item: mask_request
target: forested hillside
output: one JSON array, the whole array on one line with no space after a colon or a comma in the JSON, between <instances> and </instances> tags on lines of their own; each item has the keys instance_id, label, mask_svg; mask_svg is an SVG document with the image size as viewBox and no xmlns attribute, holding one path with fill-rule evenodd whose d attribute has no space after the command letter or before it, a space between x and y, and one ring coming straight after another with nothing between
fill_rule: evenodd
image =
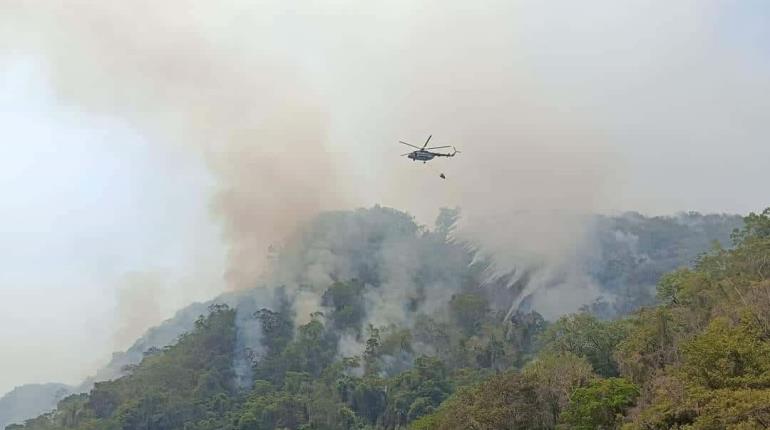
<instances>
[{"instance_id":1,"label":"forested hillside","mask_svg":"<svg viewBox=\"0 0 770 430\"><path fill-rule=\"evenodd\" d=\"M260 429L510 429L595 428L666 429L766 428L770 419L770 210L745 217L745 225L732 236L734 247L716 247L690 267L671 272L656 284L657 305L644 307L625 318L603 319L590 313L591 307L549 323L536 312L523 307L509 312L509 303L497 303L502 280L489 278L489 262L478 258L471 246L451 238L457 213L445 212L433 230L420 228L405 214L382 208L332 214L320 217L275 256L277 268L270 300L213 305L173 346L147 349L140 364L127 366L123 378L97 383L91 392L62 399L57 410L12 428L18 430L111 429L255 430ZM606 275L606 292L626 291L631 283L643 288L663 265L681 266L694 252L686 243L711 243L716 238L696 239L694 234L666 234L678 224L705 235L704 217L661 218L651 225L662 227L656 235L645 234L639 217L627 215L606 231L606 237L620 237L628 253L604 254L607 266L620 269ZM655 247L655 241L677 244L667 251ZM637 240L625 233L635 227Z\"/></svg>"},{"instance_id":2,"label":"forested hillside","mask_svg":"<svg viewBox=\"0 0 770 430\"><path fill-rule=\"evenodd\" d=\"M476 261L468 246L446 245L444 239L451 234L459 217L459 211L443 209L432 232L423 230L401 212L376 207L354 212L335 212L322 214L305 229L305 234L283 251L283 259L276 264L282 273L279 284L287 282L321 285L320 296L334 279L358 279L373 285L389 278L387 271L393 253L402 251L410 257L397 262L407 274L421 284L433 283L437 273L445 272L443 279L463 279L472 275L495 311L508 311L511 304L520 299L519 311L529 312L533 291L525 292L531 273L527 267L520 267L514 272L485 278L483 273L490 261ZM740 216L690 213L673 216L646 217L637 213L627 213L617 216L592 216L587 222L590 227L590 240L578 256L577 266L581 267L587 278L597 285L601 295L596 301L585 306L585 310L602 318L616 318L655 303L655 286L663 274L681 267L691 266L700 254L708 251L716 243L727 248L731 243L730 233L743 224ZM207 303L197 303L181 310L171 319L150 330L127 351L116 353L108 365L80 386L80 390L89 390L94 382L121 376L124 366L138 363L144 351L152 347L162 347L172 342L178 335L191 329L195 320L210 304L225 303L235 308L252 307L250 314L262 307L248 302L266 302L261 288L258 294L251 291L224 294ZM571 288L569 279L566 285L543 283L539 289ZM470 260L477 262L471 274L466 266ZM454 281L438 288L453 287ZM395 243L405 250L393 250Z\"/></svg>"},{"instance_id":3,"label":"forested hillside","mask_svg":"<svg viewBox=\"0 0 770 430\"><path fill-rule=\"evenodd\" d=\"M667 274L659 283L657 291L661 305L643 309L628 318L611 322L600 322L586 314L566 316L549 327L541 337L541 350L537 358L519 371L513 370L491 377L479 385L458 391L435 412L418 420L412 427L422 429L510 429L514 428L639 429L762 429L770 427L770 212L768 208L762 215L752 214L745 218L745 227L734 234L735 248L731 250L718 248L700 258L693 269L684 269Z\"/></svg>"},{"instance_id":4,"label":"forested hillside","mask_svg":"<svg viewBox=\"0 0 770 430\"><path fill-rule=\"evenodd\" d=\"M128 369L129 375L110 382L97 383L90 393L69 396L60 402L56 411L28 421L25 426L12 425L6 428L53 429L65 428L88 429L172 429L188 428L189 423L214 423L233 402L236 394L233 385L232 354L235 340L234 311L223 305L211 306L210 315L197 319L193 332L181 336L173 347L148 350L140 365ZM222 428L218 427L191 427L196 428Z\"/></svg>"}]
</instances>

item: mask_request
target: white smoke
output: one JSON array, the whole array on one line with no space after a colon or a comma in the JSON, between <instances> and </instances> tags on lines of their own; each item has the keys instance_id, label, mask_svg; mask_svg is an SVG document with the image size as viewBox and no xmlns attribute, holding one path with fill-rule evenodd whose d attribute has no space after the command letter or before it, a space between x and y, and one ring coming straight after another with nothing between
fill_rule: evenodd
<instances>
[{"instance_id":1,"label":"white smoke","mask_svg":"<svg viewBox=\"0 0 770 430\"><path fill-rule=\"evenodd\" d=\"M568 279L589 233L581 218L588 212L641 205L647 208L694 206L698 198L728 206L738 189L760 194L767 160L768 67L727 49L713 28L725 5L692 0L670 3L596 1L586 3L495 0L477 4L457 0L416 2L403 0L388 3L247 1L100 1L35 2L7 0L0 4L0 61L18 55L40 57L62 105L120 118L158 147L193 152L202 156L215 181L210 207L227 244L226 280L231 289L256 287L261 275L288 286L300 300L299 319L319 307L320 288L353 274L351 263L321 243L307 253L284 257L296 260L266 275L268 246L292 242L291 232L321 210L382 204L407 210L423 222L435 216L437 208L461 206L465 215L457 234L495 256L497 273L533 273L530 288L574 288L592 293L584 278ZM403 301L445 290L410 282L410 275L437 264L424 252L418 261L395 240L378 256L384 288L366 291L373 322L404 319ZM423 165L399 158L398 138L417 143L432 133L436 145L454 145L464 152L456 157ZM560 294L540 292L537 304L558 313L573 310L579 300L562 301ZM353 224L337 230L341 243L360 243L371 226ZM740 187L716 174L732 163ZM647 160L631 168L626 157ZM457 281L446 280L449 292L458 287ZM529 268L554 268L538 274Z\"/></svg>"}]
</instances>

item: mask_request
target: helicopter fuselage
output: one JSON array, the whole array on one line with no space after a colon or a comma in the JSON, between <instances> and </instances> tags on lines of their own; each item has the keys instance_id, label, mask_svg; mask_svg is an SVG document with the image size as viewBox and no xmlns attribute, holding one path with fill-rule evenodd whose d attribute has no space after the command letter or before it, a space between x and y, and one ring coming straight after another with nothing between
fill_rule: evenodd
<instances>
[{"instance_id":1,"label":"helicopter fuselage","mask_svg":"<svg viewBox=\"0 0 770 430\"><path fill-rule=\"evenodd\" d=\"M437 155L433 153L428 151L420 150L408 154L408 158L412 159L414 161L421 161L425 162L433 159L433 158Z\"/></svg>"},{"instance_id":2,"label":"helicopter fuselage","mask_svg":"<svg viewBox=\"0 0 770 430\"><path fill-rule=\"evenodd\" d=\"M414 161L422 161L425 163L437 157L452 157L459 152L453 146L445 145L447 146L429 147L427 146L432 136L430 135L422 147L414 145L400 140L399 143L409 146L418 150L403 154L400 156L406 156ZM450 153L433 152L430 150L436 149L449 148L450 146L454 151Z\"/></svg>"}]
</instances>

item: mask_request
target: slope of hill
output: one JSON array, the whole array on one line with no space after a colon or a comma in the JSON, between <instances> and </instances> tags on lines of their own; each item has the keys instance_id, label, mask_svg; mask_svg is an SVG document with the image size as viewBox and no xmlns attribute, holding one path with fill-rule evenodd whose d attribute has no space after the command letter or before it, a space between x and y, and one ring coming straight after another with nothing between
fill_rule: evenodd
<instances>
[{"instance_id":1,"label":"slope of hill","mask_svg":"<svg viewBox=\"0 0 770 430\"><path fill-rule=\"evenodd\" d=\"M611 322L599 321L587 314L567 316L554 323L542 336L542 349L537 359L520 372L512 371L491 378L472 388L459 391L435 412L423 417L413 424L413 429L496 429L518 427L522 428L627 429L762 429L770 426L770 211L770 207L761 214L752 214L745 218L745 226L733 235L736 247L730 250L718 248L698 259L696 266L669 273L657 285L659 305L641 310L628 318Z\"/></svg>"},{"instance_id":2,"label":"slope of hill","mask_svg":"<svg viewBox=\"0 0 770 430\"><path fill-rule=\"evenodd\" d=\"M629 319L603 321L583 312L549 323L525 306L510 310L510 302L498 303L501 288L520 293L522 278L489 279L489 261L479 258L474 249L449 235L458 214L445 211L433 231L416 225L408 215L391 209L379 208L323 214L304 228L276 256L274 271L264 287L220 298L207 318L188 321L203 305L195 305L135 344L131 358L117 357L122 378L96 384L89 394L74 395L60 402L58 410L13 428L32 430L73 429L342 429L397 429L413 424L421 428L443 428L456 418L444 412L461 404L472 408L461 415L484 422L496 416L538 428L553 428L560 423L577 422L594 413L572 400L584 397L588 405L608 392L618 401L597 412L603 417L625 413L634 402L654 402L643 380L631 378L628 368L633 359L620 359L621 350L633 355L629 334L643 326L645 311ZM724 239L737 219L729 216L710 217L692 214L673 218L646 218L632 214L617 218L598 218L602 258L591 252L584 261L606 296L625 297L637 306L654 300L647 290L663 267L679 267L705 250L694 248ZM526 402L514 405L513 412L533 406L539 415L511 415L511 398ZM745 248L745 237L735 251L718 250L722 256L739 255ZM710 257L701 258L695 270L676 273L697 273ZM471 401L481 393L488 398L480 404ZM658 289L671 289L668 276ZM493 373L499 375L480 386L475 386ZM155 346L178 339L171 347ZM659 292L660 301L672 300Z\"/></svg>"},{"instance_id":3,"label":"slope of hill","mask_svg":"<svg viewBox=\"0 0 770 430\"><path fill-rule=\"evenodd\" d=\"M674 269L691 265L699 255L709 250L715 242L728 247L731 232L742 225L742 217L734 215L705 215L689 213L672 216L646 217L637 213L628 213L618 216L595 216L590 222L593 226L593 241L582 255L581 265L589 277L599 285L602 296L585 308L604 318L616 317L630 313L642 306L654 303L655 285L663 274ZM419 229L403 214L382 212L378 208L358 212L358 221L351 220L353 213L329 213L317 219L302 242L290 249L281 265L281 282L308 276L294 266L304 265L317 269L320 263L306 256L298 257L302 250L325 248L339 260L350 266L351 273L338 274L339 268L324 267L322 272L331 283L333 278L356 278L371 281L368 277L379 276L380 267L374 267L375 257L365 253L374 249L369 242L358 241L363 246L359 249L346 245L357 241L351 239L341 240L338 246L329 246L326 236L333 232L352 229L386 237L399 229L395 227L400 221L412 231ZM174 342L177 336L191 329L196 318L214 303L225 303L236 308L250 297L247 292L225 294L205 303L195 303L181 310L172 318L147 332L128 351L115 353L111 362L78 388L78 392L88 391L95 381L105 381L121 376L125 366L138 363L147 349L164 347ZM504 303L492 299L492 305L504 311L526 287L511 288L513 281L501 282L506 291ZM455 211L443 211L443 219L449 220L450 225L436 226L437 230L450 231L459 214ZM445 255L437 254L429 257L431 262L443 259ZM527 298L523 298L521 310L529 310ZM486 287L490 290L500 286L490 282ZM385 219L378 226L374 220L379 217ZM354 268L354 261L365 262Z\"/></svg>"},{"instance_id":4,"label":"slope of hill","mask_svg":"<svg viewBox=\"0 0 770 430\"><path fill-rule=\"evenodd\" d=\"M692 212L671 216L647 217L637 213L631 212L615 217L597 216L593 222L598 251L586 259L587 272L601 286L602 296L589 307L591 312L606 318L618 317L631 313L640 307L653 304L655 300L655 286L663 274L682 267L692 266L699 256L707 252L716 244L728 248L731 244L731 233L743 225L742 217L734 215L701 214Z\"/></svg>"},{"instance_id":5,"label":"slope of hill","mask_svg":"<svg viewBox=\"0 0 770 430\"><path fill-rule=\"evenodd\" d=\"M0 399L0 428L13 423L20 423L27 419L55 409L58 402L66 396L73 392L74 388L63 384L50 383L46 384L28 384L15 388Z\"/></svg>"},{"instance_id":6,"label":"slope of hill","mask_svg":"<svg viewBox=\"0 0 770 430\"><path fill-rule=\"evenodd\" d=\"M127 375L114 381L97 383L89 394L72 395L59 403L57 410L26 422L25 426L10 425L8 429L19 428L41 429L58 428L106 429L110 428L155 429L170 429L189 428L189 423L208 422L221 417L222 409L234 394L233 386L232 355L235 339L235 311L224 305L214 305L208 317L196 319L192 333L182 336L173 347L148 351L140 365L131 367Z\"/></svg>"}]
</instances>

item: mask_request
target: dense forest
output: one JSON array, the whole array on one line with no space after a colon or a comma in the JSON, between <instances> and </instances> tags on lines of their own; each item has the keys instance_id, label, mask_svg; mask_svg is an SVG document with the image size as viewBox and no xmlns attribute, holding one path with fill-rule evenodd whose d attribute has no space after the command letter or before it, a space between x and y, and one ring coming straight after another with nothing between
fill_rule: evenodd
<instances>
[{"instance_id":1,"label":"dense forest","mask_svg":"<svg viewBox=\"0 0 770 430\"><path fill-rule=\"evenodd\" d=\"M145 349L141 362L124 366L121 378L96 383L91 391L62 399L55 411L7 428L13 430L113 429L184 430L330 429L757 429L770 427L770 210L746 216L725 245L719 245L725 221L692 214L644 224L636 214L602 221L597 238L614 242L581 262L605 292L597 301L550 323L528 306L509 307L532 270L500 274L468 244L452 238L459 213L445 210L432 230L419 227L405 214L384 208L322 215L277 254L268 307L258 300L213 303L173 345ZM652 225L655 233L630 235L629 231ZM694 248L714 242L709 253L692 253ZM259 335L243 336L248 328ZM676 225L690 227L685 235Z\"/></svg>"}]
</instances>

